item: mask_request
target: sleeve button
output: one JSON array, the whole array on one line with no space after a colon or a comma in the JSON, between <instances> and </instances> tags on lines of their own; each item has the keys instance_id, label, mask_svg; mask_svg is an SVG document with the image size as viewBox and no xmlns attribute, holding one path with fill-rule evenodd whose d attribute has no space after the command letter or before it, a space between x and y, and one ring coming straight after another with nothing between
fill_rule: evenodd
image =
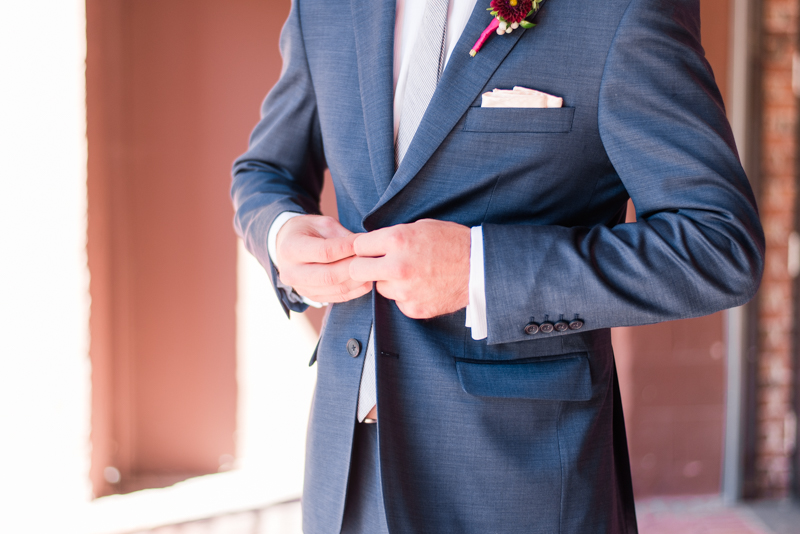
<instances>
[{"instance_id":1,"label":"sleeve button","mask_svg":"<svg viewBox=\"0 0 800 534\"><path fill-rule=\"evenodd\" d=\"M569 324L569 329L574 330L578 330L582 328L584 324L583 320L577 319L573 319Z\"/></svg>"},{"instance_id":2,"label":"sleeve button","mask_svg":"<svg viewBox=\"0 0 800 534\"><path fill-rule=\"evenodd\" d=\"M346 345L348 353L354 358L358 357L360 353L361 349L361 345L359 341L353 338L348 340Z\"/></svg>"},{"instance_id":3,"label":"sleeve button","mask_svg":"<svg viewBox=\"0 0 800 534\"><path fill-rule=\"evenodd\" d=\"M538 324L534 322L531 322L524 327L524 332L528 335L534 335L538 333L540 328Z\"/></svg>"},{"instance_id":4,"label":"sleeve button","mask_svg":"<svg viewBox=\"0 0 800 534\"><path fill-rule=\"evenodd\" d=\"M543 333L548 334L554 331L554 324L550 322L543 322L539 327L540 331Z\"/></svg>"},{"instance_id":5,"label":"sleeve button","mask_svg":"<svg viewBox=\"0 0 800 534\"><path fill-rule=\"evenodd\" d=\"M569 326L569 325L566 321L560 320L554 324L554 327L556 331L561 332L568 330Z\"/></svg>"}]
</instances>

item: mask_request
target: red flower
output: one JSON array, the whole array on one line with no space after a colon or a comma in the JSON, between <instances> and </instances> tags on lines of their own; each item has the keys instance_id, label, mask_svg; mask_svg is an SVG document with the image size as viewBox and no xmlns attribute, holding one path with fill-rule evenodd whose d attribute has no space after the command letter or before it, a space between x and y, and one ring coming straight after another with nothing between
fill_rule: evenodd
<instances>
[{"instance_id":1,"label":"red flower","mask_svg":"<svg viewBox=\"0 0 800 534\"><path fill-rule=\"evenodd\" d=\"M533 6L532 0L491 0L490 5L502 20L509 24L518 23L522 22L529 14Z\"/></svg>"}]
</instances>

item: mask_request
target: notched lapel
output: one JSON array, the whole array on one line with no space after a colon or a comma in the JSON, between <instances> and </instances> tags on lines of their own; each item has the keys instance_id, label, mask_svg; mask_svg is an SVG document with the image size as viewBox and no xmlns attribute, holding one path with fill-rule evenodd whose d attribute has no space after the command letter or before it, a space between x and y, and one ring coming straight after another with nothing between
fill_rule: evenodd
<instances>
[{"instance_id":1,"label":"notched lapel","mask_svg":"<svg viewBox=\"0 0 800 534\"><path fill-rule=\"evenodd\" d=\"M393 124L393 62L394 50L395 2L385 1L351 0L353 17L358 65L359 84L361 96L367 141L373 175L378 196L382 195L388 186L394 173Z\"/></svg>"},{"instance_id":2,"label":"notched lapel","mask_svg":"<svg viewBox=\"0 0 800 534\"><path fill-rule=\"evenodd\" d=\"M474 58L469 55L472 46L491 21L491 16L486 9L486 2L478 0L469 20L448 62L427 110L400 166L378 203L364 219L375 213L412 180L433 154L480 93L489 79L526 30L520 27L510 34L492 36Z\"/></svg>"}]
</instances>

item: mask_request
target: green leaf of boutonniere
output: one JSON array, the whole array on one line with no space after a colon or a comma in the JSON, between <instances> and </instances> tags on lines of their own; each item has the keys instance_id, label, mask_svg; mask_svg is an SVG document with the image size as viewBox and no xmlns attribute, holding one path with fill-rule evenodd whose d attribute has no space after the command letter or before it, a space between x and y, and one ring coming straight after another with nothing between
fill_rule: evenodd
<instances>
[{"instance_id":1,"label":"green leaf of boutonniere","mask_svg":"<svg viewBox=\"0 0 800 534\"><path fill-rule=\"evenodd\" d=\"M524 20L520 22L520 26L527 29L532 28L536 26L537 25L526 20Z\"/></svg>"}]
</instances>

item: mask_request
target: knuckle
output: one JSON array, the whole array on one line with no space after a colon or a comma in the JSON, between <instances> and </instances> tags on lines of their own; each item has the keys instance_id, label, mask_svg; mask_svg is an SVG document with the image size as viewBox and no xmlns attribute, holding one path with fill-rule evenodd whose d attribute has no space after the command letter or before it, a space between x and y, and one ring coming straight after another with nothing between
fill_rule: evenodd
<instances>
[{"instance_id":1,"label":"knuckle","mask_svg":"<svg viewBox=\"0 0 800 534\"><path fill-rule=\"evenodd\" d=\"M396 300L400 302L407 303L405 304L409 306L413 305L409 302L411 299L411 295L409 289L404 287L399 287L395 292Z\"/></svg>"},{"instance_id":2,"label":"knuckle","mask_svg":"<svg viewBox=\"0 0 800 534\"><path fill-rule=\"evenodd\" d=\"M320 259L323 263L329 263L333 255L333 251L331 247L327 241L324 240L320 243L319 248L318 255Z\"/></svg>"},{"instance_id":3,"label":"knuckle","mask_svg":"<svg viewBox=\"0 0 800 534\"><path fill-rule=\"evenodd\" d=\"M407 241L404 229L399 228L395 228L387 237L388 245L392 248L396 249L400 249L404 247Z\"/></svg>"},{"instance_id":4,"label":"knuckle","mask_svg":"<svg viewBox=\"0 0 800 534\"><path fill-rule=\"evenodd\" d=\"M375 285L376 291L383 296L390 299L394 300L390 294L388 290L388 288L387 284L381 281L379 281L375 283Z\"/></svg>"},{"instance_id":5,"label":"knuckle","mask_svg":"<svg viewBox=\"0 0 800 534\"><path fill-rule=\"evenodd\" d=\"M402 280L406 280L410 278L413 270L411 265L404 261L399 261L395 263L393 271L394 278Z\"/></svg>"},{"instance_id":6,"label":"knuckle","mask_svg":"<svg viewBox=\"0 0 800 534\"><path fill-rule=\"evenodd\" d=\"M363 245L363 241L360 236L353 237L352 246L351 244L354 255L363 255L364 251Z\"/></svg>"},{"instance_id":7,"label":"knuckle","mask_svg":"<svg viewBox=\"0 0 800 534\"><path fill-rule=\"evenodd\" d=\"M343 258L347 257L352 256L353 250L352 241L339 240L336 245L335 249L337 258Z\"/></svg>"},{"instance_id":8,"label":"knuckle","mask_svg":"<svg viewBox=\"0 0 800 534\"><path fill-rule=\"evenodd\" d=\"M434 316L429 309L425 306L421 304L417 304L414 309L414 319L426 319L430 318Z\"/></svg>"},{"instance_id":9,"label":"knuckle","mask_svg":"<svg viewBox=\"0 0 800 534\"><path fill-rule=\"evenodd\" d=\"M404 303L401 310L407 317L414 319L419 319L419 306L413 303Z\"/></svg>"},{"instance_id":10,"label":"knuckle","mask_svg":"<svg viewBox=\"0 0 800 534\"><path fill-rule=\"evenodd\" d=\"M337 281L335 273L331 270L325 270L322 274L322 282L324 286L332 286L336 285Z\"/></svg>"}]
</instances>

